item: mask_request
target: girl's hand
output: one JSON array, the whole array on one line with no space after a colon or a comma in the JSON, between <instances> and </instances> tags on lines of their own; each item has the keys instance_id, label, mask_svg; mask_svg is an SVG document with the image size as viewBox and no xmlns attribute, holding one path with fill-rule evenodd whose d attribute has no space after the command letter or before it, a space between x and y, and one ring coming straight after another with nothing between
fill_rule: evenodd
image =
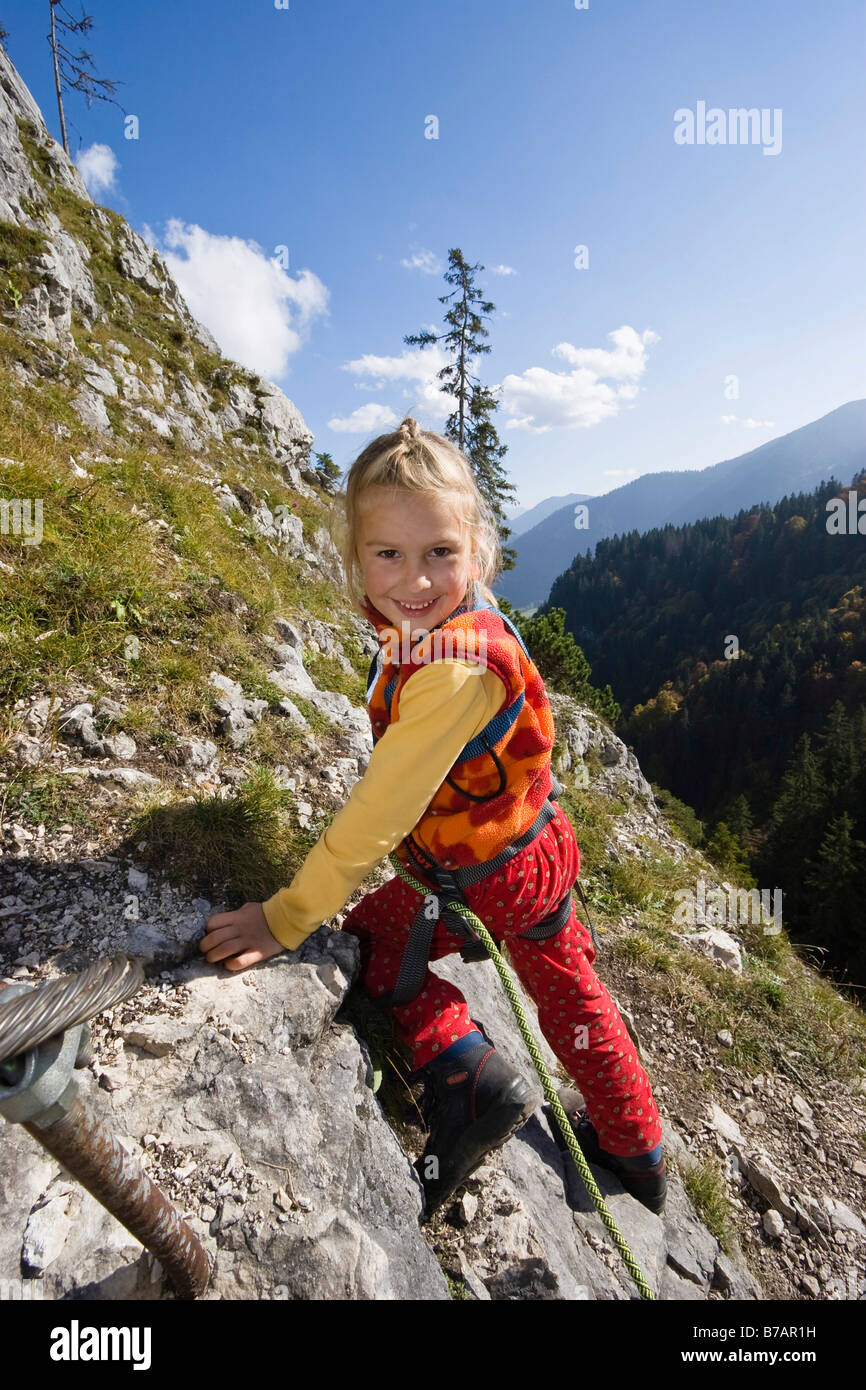
<instances>
[{"instance_id":1,"label":"girl's hand","mask_svg":"<svg viewBox=\"0 0 866 1390\"><path fill-rule=\"evenodd\" d=\"M212 963L223 961L227 969L237 971L267 959L285 949L273 936L268 928L261 902L247 902L239 910L214 914L207 919L208 933L201 938L198 944L206 959Z\"/></svg>"}]
</instances>

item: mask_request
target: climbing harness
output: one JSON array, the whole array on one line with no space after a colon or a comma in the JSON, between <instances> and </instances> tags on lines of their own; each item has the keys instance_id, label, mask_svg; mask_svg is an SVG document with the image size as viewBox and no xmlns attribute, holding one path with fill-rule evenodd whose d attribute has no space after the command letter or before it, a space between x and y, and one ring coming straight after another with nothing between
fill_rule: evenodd
<instances>
[{"instance_id":1,"label":"climbing harness","mask_svg":"<svg viewBox=\"0 0 866 1390\"><path fill-rule=\"evenodd\" d=\"M380 1001L389 1006L403 1006L417 996L425 977L436 920L443 919L454 932L465 940L460 952L464 961L480 961L490 956L483 942L468 928L462 917L449 914L443 893L465 904L464 890L499 870L540 835L556 812L551 804L563 790L551 773L551 789L532 826L493 859L478 864L450 869L436 862L410 832L402 841L407 854L419 871L437 886L438 894L429 890L412 924L395 989ZM518 718L525 699L522 689L510 705L494 716L476 736L465 745L453 762L455 766L489 752L499 772L499 787L481 798L456 785L448 775L444 780L468 800L483 802L500 796L505 789L506 774L495 748ZM560 932L571 913L571 888L544 919L522 934L525 939L544 940ZM370 663L367 686L367 705L382 671L383 654L381 646ZM497 615L514 637L529 662L532 658L517 627L507 615L496 609ZM382 696L390 719L391 703L399 678L399 672L386 685ZM472 603L473 610L494 608L476 590ZM587 912L587 920L597 952L600 944ZM582 888L577 884L582 903L586 906ZM463 606L454 611L457 615L468 610ZM374 729L374 744L379 741Z\"/></svg>"},{"instance_id":2,"label":"climbing harness","mask_svg":"<svg viewBox=\"0 0 866 1390\"><path fill-rule=\"evenodd\" d=\"M488 948L469 927L461 914L451 913L452 900L457 900L468 910L463 890L496 872L537 838L556 813L553 803L563 789L553 777L551 790L532 826L517 840L503 850L493 860L469 866L447 869L437 863L408 834L403 843L418 869L434 882L438 891L422 887L425 897L411 925L396 985L393 991L380 997L386 1006L402 1006L412 1001L420 991L426 974L432 940L437 922L441 920L465 942L459 953L466 962L489 959ZM572 901L570 889L546 917L521 934L522 939L545 940L559 933L570 918ZM590 921L590 931L597 950L600 944Z\"/></svg>"},{"instance_id":3,"label":"climbing harness","mask_svg":"<svg viewBox=\"0 0 866 1390\"><path fill-rule=\"evenodd\" d=\"M491 934L480 920L463 901L456 898L446 904L446 910L457 914L464 920L467 930L477 935L493 962L513 1009L521 1034L539 1075L546 1099L550 1105L564 1140L592 1202L637 1285L642 1299L654 1301L656 1297L610 1212L596 1183L544 1063L539 1047L528 1025L516 986ZM388 859L399 876L419 893L425 895L425 886L416 881L392 852ZM531 938L532 929L523 935Z\"/></svg>"}]
</instances>

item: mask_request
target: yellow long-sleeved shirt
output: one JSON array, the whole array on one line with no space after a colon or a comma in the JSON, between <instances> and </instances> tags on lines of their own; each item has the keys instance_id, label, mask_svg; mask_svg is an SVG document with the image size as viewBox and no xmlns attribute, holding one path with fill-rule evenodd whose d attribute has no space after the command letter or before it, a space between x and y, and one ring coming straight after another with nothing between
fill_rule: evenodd
<instances>
[{"instance_id":1,"label":"yellow long-sleeved shirt","mask_svg":"<svg viewBox=\"0 0 866 1390\"><path fill-rule=\"evenodd\" d=\"M419 666L401 692L398 719L386 729L374 748L365 775L355 784L347 801L315 845L288 887L280 890L262 905L270 933L284 946L294 951L311 932L339 911L374 866L398 845L419 821L465 745L496 715L506 695L504 683L494 672L471 661L450 658Z\"/></svg>"}]
</instances>

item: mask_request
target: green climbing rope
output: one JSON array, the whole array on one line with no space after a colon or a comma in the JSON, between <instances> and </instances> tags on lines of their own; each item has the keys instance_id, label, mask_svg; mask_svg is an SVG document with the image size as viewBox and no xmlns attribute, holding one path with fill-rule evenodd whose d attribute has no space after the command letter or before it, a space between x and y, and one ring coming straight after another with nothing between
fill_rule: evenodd
<instances>
[{"instance_id":1,"label":"green climbing rope","mask_svg":"<svg viewBox=\"0 0 866 1390\"><path fill-rule=\"evenodd\" d=\"M594 1205L644 1299L655 1300L654 1294L606 1204L593 1176L546 1068L538 1045L529 1028L516 987L505 962L493 938L478 917L464 903L452 902L446 905L449 910L459 913L469 924L487 948L511 1004L523 1038L541 1080L545 1096L554 1114L561 1133ZM392 853L388 859L400 877L423 897L430 891L417 881Z\"/></svg>"}]
</instances>

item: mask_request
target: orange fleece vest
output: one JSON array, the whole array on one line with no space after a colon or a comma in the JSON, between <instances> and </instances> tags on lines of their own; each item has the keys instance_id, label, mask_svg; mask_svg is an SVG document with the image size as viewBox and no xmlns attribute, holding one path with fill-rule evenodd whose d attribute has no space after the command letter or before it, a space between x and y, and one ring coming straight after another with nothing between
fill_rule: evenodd
<instances>
[{"instance_id":1,"label":"orange fleece vest","mask_svg":"<svg viewBox=\"0 0 866 1390\"><path fill-rule=\"evenodd\" d=\"M463 605L413 645L395 640L396 628L367 600L364 608L380 638L381 671L372 681L366 697L375 741L398 719L401 690L425 659L482 655L484 664L501 678L507 692L496 718L461 751L467 755L457 760L409 837L440 866L454 868L490 861L531 827L552 788L550 757L555 739L554 720L541 676L519 639L510 632L502 615L479 595L476 608ZM395 852L399 860L416 873L417 867L403 840Z\"/></svg>"}]
</instances>

